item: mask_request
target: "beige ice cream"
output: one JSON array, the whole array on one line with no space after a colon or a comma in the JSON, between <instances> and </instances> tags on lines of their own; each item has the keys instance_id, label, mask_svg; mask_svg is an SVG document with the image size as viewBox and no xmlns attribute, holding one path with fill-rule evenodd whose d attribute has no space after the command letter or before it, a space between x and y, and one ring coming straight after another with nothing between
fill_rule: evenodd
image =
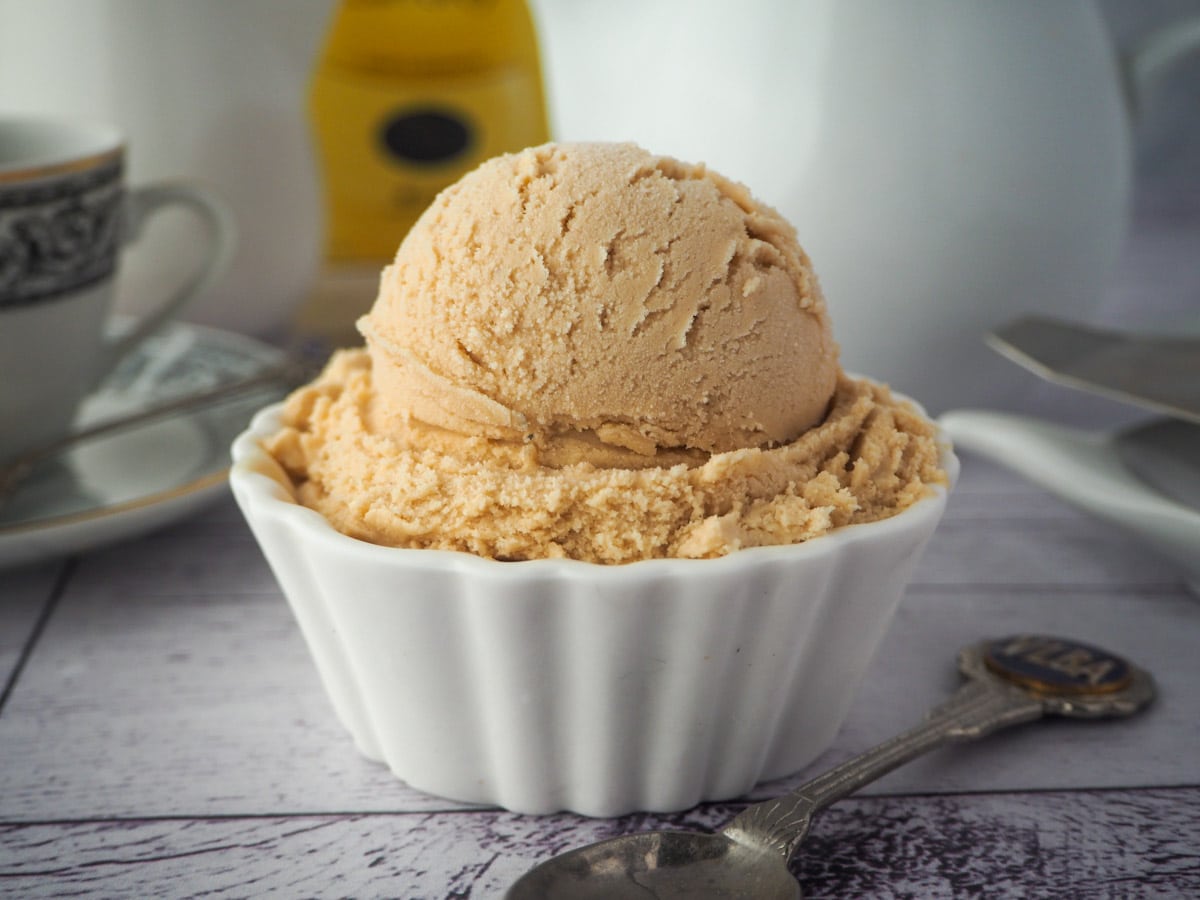
<instances>
[{"instance_id":1,"label":"beige ice cream","mask_svg":"<svg viewBox=\"0 0 1200 900\"><path fill-rule=\"evenodd\" d=\"M836 351L818 284L790 226L775 212L754 202L745 189L704 170L644 152L631 144L547 146L489 161L442 194L406 238L395 261L384 273L378 301L361 326L370 347L381 402L394 410L458 432L515 440L584 436L651 456L655 447L722 451L788 440L824 417L837 375Z\"/></svg>"},{"instance_id":2,"label":"beige ice cream","mask_svg":"<svg viewBox=\"0 0 1200 900\"><path fill-rule=\"evenodd\" d=\"M823 295L791 225L740 186L704 169L621 144L551 144L491 160L442 193L414 227L383 274L377 304L360 323L368 347L337 354L321 378L288 400L284 429L268 448L287 470L301 500L348 535L393 546L462 550L499 559L566 557L611 564L661 556L714 557L742 547L803 541L841 525L884 518L914 502L939 475L932 425L881 387L842 376Z\"/></svg>"}]
</instances>

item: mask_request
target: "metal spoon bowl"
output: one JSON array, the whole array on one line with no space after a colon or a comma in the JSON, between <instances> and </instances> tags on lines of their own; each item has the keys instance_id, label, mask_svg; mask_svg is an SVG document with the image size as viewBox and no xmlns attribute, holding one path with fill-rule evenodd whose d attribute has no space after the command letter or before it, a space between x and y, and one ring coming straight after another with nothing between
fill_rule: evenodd
<instances>
[{"instance_id":1,"label":"metal spoon bowl","mask_svg":"<svg viewBox=\"0 0 1200 900\"><path fill-rule=\"evenodd\" d=\"M782 862L759 847L737 842L723 833L712 834L666 831L620 836L562 854L525 875L506 895L511 900L539 898L572 898L576 900L612 900L616 898L719 898L752 897L764 900L792 900L801 896L799 885Z\"/></svg>"},{"instance_id":2,"label":"metal spoon bowl","mask_svg":"<svg viewBox=\"0 0 1200 900\"><path fill-rule=\"evenodd\" d=\"M968 680L950 699L931 710L923 723L840 765L781 798L750 806L716 834L665 831L626 835L567 852L538 865L515 883L505 896L510 900L586 900L740 898L793 900L802 894L788 868L816 813L904 763L947 742L973 740L1008 726L1032 721L1049 714L1090 719L1129 715L1149 705L1155 693L1152 677L1121 658L1088 645L1057 638L1019 635L968 647L959 653L959 668Z\"/></svg>"}]
</instances>

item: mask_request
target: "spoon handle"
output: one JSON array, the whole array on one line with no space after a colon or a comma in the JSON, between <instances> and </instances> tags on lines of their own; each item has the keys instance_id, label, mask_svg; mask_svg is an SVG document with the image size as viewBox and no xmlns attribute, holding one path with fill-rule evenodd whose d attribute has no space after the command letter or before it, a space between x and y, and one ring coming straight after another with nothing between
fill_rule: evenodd
<instances>
[{"instance_id":1,"label":"spoon handle","mask_svg":"<svg viewBox=\"0 0 1200 900\"><path fill-rule=\"evenodd\" d=\"M984 338L994 350L1044 379L1165 413L1172 417L1200 423L1200 338L1179 336L1153 337L1085 326L1041 316L1026 316L1001 326ZM1200 17L1194 30L1200 38Z\"/></svg>"},{"instance_id":2,"label":"spoon handle","mask_svg":"<svg viewBox=\"0 0 1200 900\"><path fill-rule=\"evenodd\" d=\"M951 697L931 710L923 723L880 744L802 785L788 795L747 808L722 830L732 840L774 851L789 860L808 830L813 815L912 759L948 742L973 740L1005 727L1035 720L1043 716L1043 703L1029 693L995 678L984 676L970 679Z\"/></svg>"},{"instance_id":3,"label":"spoon handle","mask_svg":"<svg viewBox=\"0 0 1200 900\"><path fill-rule=\"evenodd\" d=\"M37 464L78 445L120 431L173 415L177 415L234 398L258 388L279 384L289 390L305 381L314 374L310 367L297 360L288 360L249 376L195 393L171 399L159 405L107 420L26 452L16 458L0 464L0 501L4 500L31 472Z\"/></svg>"}]
</instances>

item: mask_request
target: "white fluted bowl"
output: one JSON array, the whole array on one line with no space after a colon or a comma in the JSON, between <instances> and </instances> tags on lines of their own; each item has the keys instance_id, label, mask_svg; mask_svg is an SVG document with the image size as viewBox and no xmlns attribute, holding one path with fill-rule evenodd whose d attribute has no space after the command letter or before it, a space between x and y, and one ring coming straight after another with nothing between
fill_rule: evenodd
<instances>
[{"instance_id":1,"label":"white fluted bowl","mask_svg":"<svg viewBox=\"0 0 1200 900\"><path fill-rule=\"evenodd\" d=\"M712 560L650 560L613 567L560 559L504 563L450 551L385 548L341 535L314 511L295 502L290 480L258 442L279 430L279 405L262 410L233 445L232 490L298 620L334 707L362 753L385 764L406 783L431 794L533 814L565 810L593 816L686 809L702 801L737 798L760 781L793 773L817 757L833 739L891 619L920 552L939 521L947 499L944 487L888 520L842 528L801 545L747 549ZM941 459L952 484L959 464L947 445Z\"/></svg>"}]
</instances>

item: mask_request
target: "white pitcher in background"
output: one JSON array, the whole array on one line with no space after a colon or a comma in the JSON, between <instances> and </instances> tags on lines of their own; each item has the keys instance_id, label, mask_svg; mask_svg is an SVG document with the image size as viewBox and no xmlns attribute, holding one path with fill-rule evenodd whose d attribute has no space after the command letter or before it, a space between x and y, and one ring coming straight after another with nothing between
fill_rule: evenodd
<instances>
[{"instance_id":1,"label":"white pitcher in background","mask_svg":"<svg viewBox=\"0 0 1200 900\"><path fill-rule=\"evenodd\" d=\"M208 183L228 202L238 223L239 246L228 274L204 299L184 312L189 320L256 334L279 333L310 289L321 254L322 220L304 97L332 0L240 0L224 4L186 0L36 0L0 0L0 110L65 115L115 123L130 139L129 175L137 182L184 176ZM196 226L182 217L163 224L127 256L117 300L117 310L141 314L146 298L159 297L181 261L196 252Z\"/></svg>"},{"instance_id":2,"label":"white pitcher in background","mask_svg":"<svg viewBox=\"0 0 1200 900\"><path fill-rule=\"evenodd\" d=\"M1117 59L1099 12L1088 0L1036 3L1005 0L694 0L683 11L677 3L618 0L597 4L544 0L536 5L546 61L553 130L560 139L633 139L653 151L698 161L747 184L760 199L780 209L794 223L822 281L846 368L889 381L936 412L960 405L1008 405L1029 378L987 350L980 339L994 325L1032 310L1082 320L1102 301L1124 237L1131 186L1131 120L1126 88L1133 81ZM1189 21L1153 42L1134 73L1146 75L1200 43L1200 21Z\"/></svg>"}]
</instances>

